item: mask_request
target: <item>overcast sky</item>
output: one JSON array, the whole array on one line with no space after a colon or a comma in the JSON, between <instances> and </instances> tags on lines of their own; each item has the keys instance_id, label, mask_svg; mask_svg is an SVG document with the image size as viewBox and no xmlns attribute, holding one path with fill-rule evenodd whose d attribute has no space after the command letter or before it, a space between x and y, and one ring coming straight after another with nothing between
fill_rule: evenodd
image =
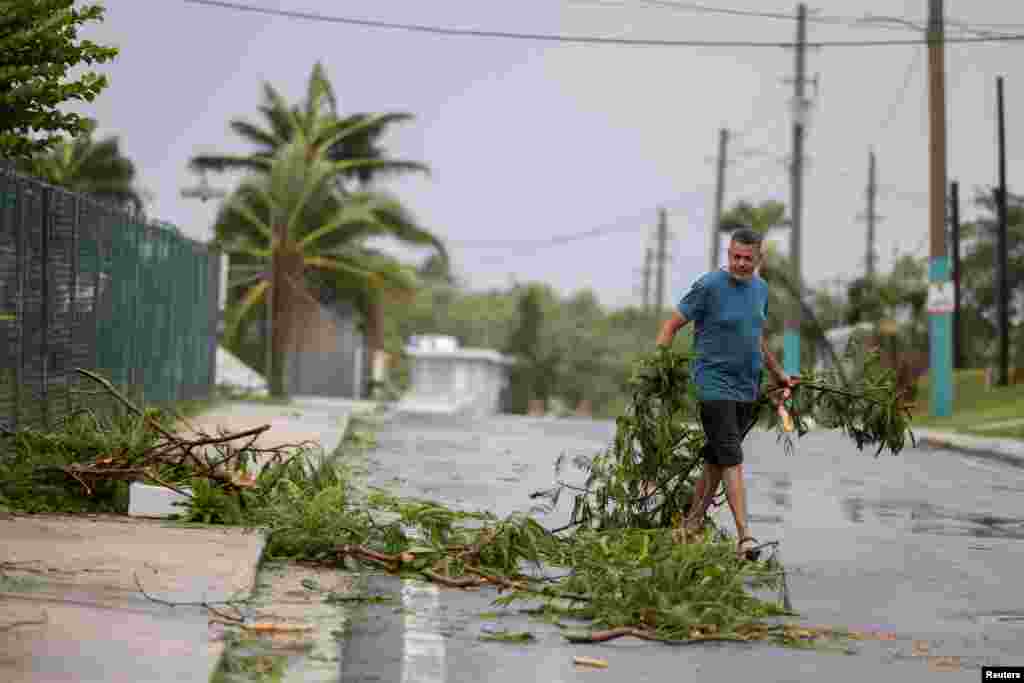
<instances>
[{"instance_id":1,"label":"overcast sky","mask_svg":"<svg viewBox=\"0 0 1024 683\"><path fill-rule=\"evenodd\" d=\"M313 64L322 60L345 112L410 111L417 118L387 136L386 145L395 156L427 162L435 174L390 182L423 224L448 241L458 275L474 289L506 286L511 279L548 281L564 294L591 287L608 307L639 303L644 248L653 242L657 206L669 209L668 305L708 266L718 128L733 130L725 201L789 199L787 164L791 148L793 51L783 48L590 46L492 38L433 35L267 16L170 0L105 0L107 19L84 34L122 51L115 63L102 66L112 85L93 103L76 109L99 118L99 135L116 134L137 166L139 184L155 195L149 212L198 239L209 239L216 204L180 198L180 190L197 182L185 164L196 153L248 151L227 127L233 116L257 122L264 80L294 101L302 96ZM877 151L880 189L877 251L884 271L895 249L927 255L928 132L925 46L831 47L808 51L808 75L820 77L807 138L803 262L807 282L853 277L864 270L866 228L863 223L869 146ZM431 0L239 0L252 6L383 21L513 32L686 40L792 41L796 21L688 11L669 0ZM996 182L995 76L1005 75L1010 189L1023 170L1024 133L1013 126L1024 111L1024 42L948 46L949 176L962 184L966 217L974 187ZM857 18L870 14L924 21L928 0L820 0L809 8L812 14ZM1017 24L998 30L1024 33L1024 3L1001 0L946 0L947 17L977 24ZM811 22L809 41L915 38L919 32ZM606 227L617 231L557 246L487 249L462 244L482 240L539 240ZM795 6L760 0L703 0L703 6L795 14ZM212 174L211 183L229 190L237 179Z\"/></svg>"}]
</instances>

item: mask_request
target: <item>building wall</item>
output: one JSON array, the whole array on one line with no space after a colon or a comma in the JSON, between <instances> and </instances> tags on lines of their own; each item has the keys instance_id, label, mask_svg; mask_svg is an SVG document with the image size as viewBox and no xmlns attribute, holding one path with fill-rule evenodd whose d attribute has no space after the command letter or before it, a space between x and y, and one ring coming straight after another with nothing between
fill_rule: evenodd
<instances>
[{"instance_id":1,"label":"building wall","mask_svg":"<svg viewBox=\"0 0 1024 683\"><path fill-rule=\"evenodd\" d=\"M292 395L324 396L342 398L363 398L365 382L365 339L358 329L356 314L353 308L341 303L335 303L330 308L322 306L305 328L297 341L297 349L289 354L286 375L288 393Z\"/></svg>"}]
</instances>

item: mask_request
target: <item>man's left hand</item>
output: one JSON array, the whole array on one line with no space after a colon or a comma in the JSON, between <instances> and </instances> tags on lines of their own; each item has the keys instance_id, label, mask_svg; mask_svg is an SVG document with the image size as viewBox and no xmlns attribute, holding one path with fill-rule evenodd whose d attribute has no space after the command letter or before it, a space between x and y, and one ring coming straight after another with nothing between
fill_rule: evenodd
<instances>
[{"instance_id":1,"label":"man's left hand","mask_svg":"<svg viewBox=\"0 0 1024 683\"><path fill-rule=\"evenodd\" d=\"M798 380L792 378L786 374L782 373L776 377L779 386L787 387L781 391L781 397L780 401L788 400L792 394L792 389L798 384Z\"/></svg>"}]
</instances>

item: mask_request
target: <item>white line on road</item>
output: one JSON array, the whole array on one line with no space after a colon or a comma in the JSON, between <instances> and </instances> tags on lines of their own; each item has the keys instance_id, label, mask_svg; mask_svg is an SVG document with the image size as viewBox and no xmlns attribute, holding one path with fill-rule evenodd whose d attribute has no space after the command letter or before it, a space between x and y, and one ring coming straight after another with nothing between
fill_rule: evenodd
<instances>
[{"instance_id":1,"label":"white line on road","mask_svg":"<svg viewBox=\"0 0 1024 683\"><path fill-rule=\"evenodd\" d=\"M403 580L402 596L403 610L405 614L405 628L403 636L403 650L402 683L445 683L446 679L445 644L442 635L436 631L436 618L439 612L439 589L433 585L417 581Z\"/></svg>"}]
</instances>

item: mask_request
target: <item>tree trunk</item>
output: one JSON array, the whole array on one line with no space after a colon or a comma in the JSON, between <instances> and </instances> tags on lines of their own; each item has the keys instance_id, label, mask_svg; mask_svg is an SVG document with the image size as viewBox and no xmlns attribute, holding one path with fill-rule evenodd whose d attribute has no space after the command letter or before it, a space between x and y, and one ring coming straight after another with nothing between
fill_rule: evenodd
<instances>
[{"instance_id":1,"label":"tree trunk","mask_svg":"<svg viewBox=\"0 0 1024 683\"><path fill-rule=\"evenodd\" d=\"M320 323L315 317L317 306L310 301L311 296L303 287L304 273L303 256L293 245L285 243L272 253L272 287L271 370L268 382L271 396L285 398L288 392L287 381L288 355L293 349L297 328L303 325L315 325Z\"/></svg>"},{"instance_id":2,"label":"tree trunk","mask_svg":"<svg viewBox=\"0 0 1024 683\"><path fill-rule=\"evenodd\" d=\"M285 286L286 276L284 264L285 258L277 248L272 255L272 277L271 292L272 302L270 369L268 375L268 388L271 397L284 398L286 394L285 378L287 326Z\"/></svg>"},{"instance_id":3,"label":"tree trunk","mask_svg":"<svg viewBox=\"0 0 1024 683\"><path fill-rule=\"evenodd\" d=\"M383 351L384 345L383 312L383 303L379 295L371 294L366 307L366 342L369 368L374 367L374 361L378 353ZM372 397L374 387L370 387L370 393Z\"/></svg>"}]
</instances>

